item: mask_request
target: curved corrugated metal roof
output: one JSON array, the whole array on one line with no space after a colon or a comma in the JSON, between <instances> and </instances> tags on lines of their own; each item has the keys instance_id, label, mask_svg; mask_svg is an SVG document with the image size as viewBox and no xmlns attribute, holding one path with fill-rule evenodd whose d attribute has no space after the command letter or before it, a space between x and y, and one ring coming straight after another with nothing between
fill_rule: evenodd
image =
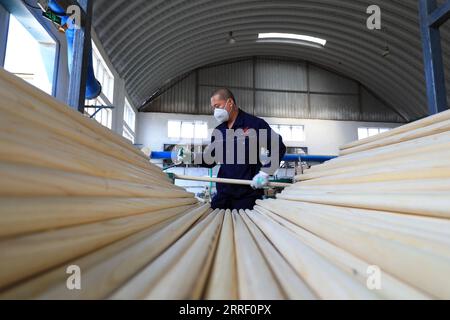
<instances>
[{"instance_id":1,"label":"curved corrugated metal roof","mask_svg":"<svg viewBox=\"0 0 450 320\"><path fill-rule=\"evenodd\" d=\"M296 1L212 0L95 0L94 5L94 27L108 55L121 77L125 79L128 93L136 104L140 105L158 89L171 80L197 67L220 61L239 57L268 55L304 59L324 66L357 80L394 106L406 118L411 120L427 115L426 96L418 16L417 0L300 0ZM313 48L299 45L256 43L257 35L261 32L281 32L305 34L326 39L328 43L324 49ZM382 12L382 30L371 31L366 28L367 7L373 4L380 5ZM447 23L441 30L447 83L450 89L450 27ZM226 40L231 30L237 42L231 46ZM382 56L387 44L391 53L386 57Z\"/></svg>"}]
</instances>

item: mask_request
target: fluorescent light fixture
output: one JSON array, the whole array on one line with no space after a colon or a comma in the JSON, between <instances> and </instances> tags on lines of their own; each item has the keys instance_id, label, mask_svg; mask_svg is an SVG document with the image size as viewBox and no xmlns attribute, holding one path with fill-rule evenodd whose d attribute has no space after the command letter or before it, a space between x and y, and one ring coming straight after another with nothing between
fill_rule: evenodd
<instances>
[{"instance_id":1,"label":"fluorescent light fixture","mask_svg":"<svg viewBox=\"0 0 450 320\"><path fill-rule=\"evenodd\" d=\"M315 37L304 35L295 34L283 33L260 33L259 32L258 39L268 39L273 40L277 39L284 40L292 40L297 41L301 44L302 42L318 44L322 46L323 48L327 42L327 40Z\"/></svg>"}]
</instances>

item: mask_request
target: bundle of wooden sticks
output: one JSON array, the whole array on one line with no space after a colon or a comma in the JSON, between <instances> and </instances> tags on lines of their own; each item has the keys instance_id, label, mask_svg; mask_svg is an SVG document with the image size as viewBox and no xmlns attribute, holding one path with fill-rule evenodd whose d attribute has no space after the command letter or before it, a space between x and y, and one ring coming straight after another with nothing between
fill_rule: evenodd
<instances>
[{"instance_id":1,"label":"bundle of wooden sticks","mask_svg":"<svg viewBox=\"0 0 450 320\"><path fill-rule=\"evenodd\" d=\"M341 157L311 169L296 179L300 181L287 189L274 200L259 201L253 211L211 210L208 204L199 204L193 195L173 185L163 173L127 141L8 73L0 69L0 299L346 299L417 299L450 298L450 111L393 130L384 134L345 146ZM73 266L79 271L80 286L71 286Z\"/></svg>"}]
</instances>

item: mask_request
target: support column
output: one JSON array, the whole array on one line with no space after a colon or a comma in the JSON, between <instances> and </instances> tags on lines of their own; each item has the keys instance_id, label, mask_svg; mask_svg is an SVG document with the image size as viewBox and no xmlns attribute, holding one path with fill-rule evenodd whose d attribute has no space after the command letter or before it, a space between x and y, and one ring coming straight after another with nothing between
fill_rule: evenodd
<instances>
[{"instance_id":1,"label":"support column","mask_svg":"<svg viewBox=\"0 0 450 320\"><path fill-rule=\"evenodd\" d=\"M89 55L88 57L89 47L91 44L91 33L92 11L92 7L93 3L92 0L78 0L78 3L81 9L84 13L84 19L82 19L82 25L80 29L76 30L74 38L74 43L73 58L69 86L68 98L67 102L70 107L84 114L86 83L88 63Z\"/></svg>"},{"instance_id":2,"label":"support column","mask_svg":"<svg viewBox=\"0 0 450 320\"><path fill-rule=\"evenodd\" d=\"M122 135L123 133L124 112L125 96L125 81L122 79L117 77L114 81L114 100L113 104L115 108L113 110L112 117L112 131L116 132L117 134Z\"/></svg>"},{"instance_id":3,"label":"support column","mask_svg":"<svg viewBox=\"0 0 450 320\"><path fill-rule=\"evenodd\" d=\"M419 14L423 48L423 54L427 92L429 114L435 114L444 111L448 109L446 94L444 68L439 27L436 21L443 22L436 14L437 12L444 16L446 12L440 12L440 7L438 10L436 0L419 0ZM445 6L449 7L449 1L448 1Z\"/></svg>"},{"instance_id":4,"label":"support column","mask_svg":"<svg viewBox=\"0 0 450 320\"><path fill-rule=\"evenodd\" d=\"M9 13L0 3L0 66L2 67L4 66L6 51L7 42L9 25Z\"/></svg>"}]
</instances>

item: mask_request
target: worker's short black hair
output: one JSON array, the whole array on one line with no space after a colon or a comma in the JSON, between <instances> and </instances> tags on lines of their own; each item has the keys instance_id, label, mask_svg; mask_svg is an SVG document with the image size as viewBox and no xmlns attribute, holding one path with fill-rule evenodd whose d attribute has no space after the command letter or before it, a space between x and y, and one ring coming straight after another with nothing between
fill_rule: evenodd
<instances>
[{"instance_id":1,"label":"worker's short black hair","mask_svg":"<svg viewBox=\"0 0 450 320\"><path fill-rule=\"evenodd\" d=\"M231 99L236 105L236 101L234 96L232 92L227 88L223 87L215 90L214 91L211 95L211 97L216 96L214 95L219 95L222 99L226 100Z\"/></svg>"}]
</instances>

